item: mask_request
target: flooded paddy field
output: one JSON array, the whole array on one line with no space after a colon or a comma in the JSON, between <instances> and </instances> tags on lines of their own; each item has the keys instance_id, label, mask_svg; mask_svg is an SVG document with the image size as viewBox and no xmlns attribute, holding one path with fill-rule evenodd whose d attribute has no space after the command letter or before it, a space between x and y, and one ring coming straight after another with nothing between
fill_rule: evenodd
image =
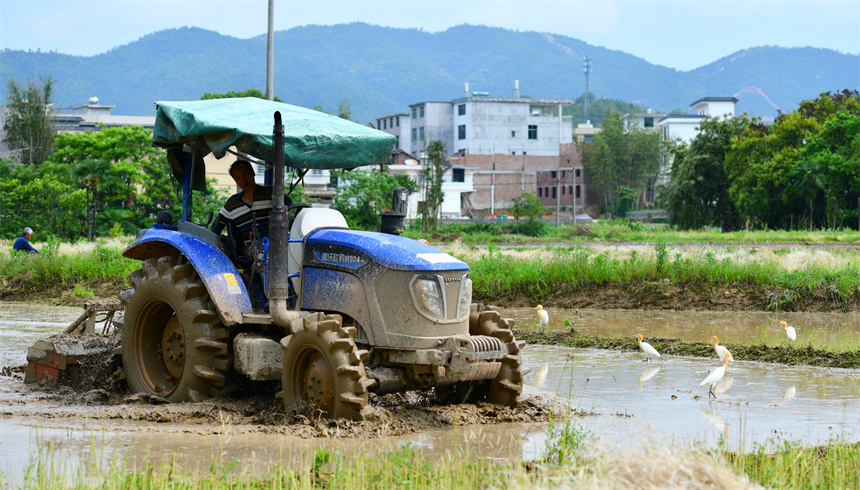
<instances>
[{"instance_id":1,"label":"flooded paddy field","mask_svg":"<svg viewBox=\"0 0 860 490\"><path fill-rule=\"evenodd\" d=\"M453 454L502 462L539 459L546 449L548 421L557 396L574 410L577 424L600 441L625 445L645 445L660 441L712 445L721 441L730 447L747 449L758 443L788 440L814 445L837 439L860 441L860 369L813 368L737 360L731 364L723 381L715 387L716 400L699 384L718 364L718 360L667 355L648 364L640 353L530 345L522 351L524 364L531 369L524 392L533 401L520 412L474 405L433 406L419 396L376 401L382 408L378 421L342 425L287 418L279 404L267 398L243 409L240 402L155 405L136 398L113 398L103 393L44 392L24 385L18 373L0 375L0 470L19 481L28 463L41 453L70 465L120 458L133 466L175 460L184 468L206 470L213 461L236 462L235 471L264 472L273 464L306 465L318 447L363 454L383 453L407 444L430 457ZM575 321L575 329L590 335L664 337L703 341L712 334L733 342L763 340L778 345L786 340L775 327L780 319L798 327L798 343L809 341L833 349L856 348L860 321L855 314L792 314L704 312L610 311L550 310L550 329L568 329L561 322L566 316ZM80 314L80 309L0 302L0 368L25 365L27 348L36 340L59 331ZM503 310L503 316L515 317L518 331L538 328L534 309Z\"/></svg>"}]
</instances>

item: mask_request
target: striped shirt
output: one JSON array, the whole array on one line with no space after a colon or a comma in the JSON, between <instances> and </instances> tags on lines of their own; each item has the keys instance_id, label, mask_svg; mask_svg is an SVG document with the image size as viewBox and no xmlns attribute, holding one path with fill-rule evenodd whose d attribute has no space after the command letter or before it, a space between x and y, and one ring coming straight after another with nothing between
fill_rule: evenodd
<instances>
[{"instance_id":1,"label":"striped shirt","mask_svg":"<svg viewBox=\"0 0 860 490\"><path fill-rule=\"evenodd\" d=\"M253 227L257 227L252 239L260 239L268 237L269 227L269 216L273 208L272 187L268 186L257 185L254 194L253 202L251 206L242 201L243 191L233 195L226 202L220 211L217 218L213 223L211 230L218 235L231 221L238 230L242 240L251 240Z\"/></svg>"}]
</instances>

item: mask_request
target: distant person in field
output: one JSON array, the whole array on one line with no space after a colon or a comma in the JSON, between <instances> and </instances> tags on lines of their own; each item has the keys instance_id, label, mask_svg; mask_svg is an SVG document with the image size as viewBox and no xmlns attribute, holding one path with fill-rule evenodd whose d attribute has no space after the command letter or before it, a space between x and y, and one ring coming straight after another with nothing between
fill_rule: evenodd
<instances>
[{"instance_id":1,"label":"distant person in field","mask_svg":"<svg viewBox=\"0 0 860 490\"><path fill-rule=\"evenodd\" d=\"M32 237L33 231L31 228L25 226L22 236L19 236L15 241L13 245L13 250L19 253L39 254L39 251L31 245L29 241Z\"/></svg>"}]
</instances>

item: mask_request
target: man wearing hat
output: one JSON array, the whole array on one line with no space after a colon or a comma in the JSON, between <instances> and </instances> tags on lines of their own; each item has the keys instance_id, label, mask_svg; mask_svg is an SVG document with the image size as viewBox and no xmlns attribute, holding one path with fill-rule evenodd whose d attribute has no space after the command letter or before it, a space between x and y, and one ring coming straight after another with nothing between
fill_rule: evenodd
<instances>
[{"instance_id":1,"label":"man wearing hat","mask_svg":"<svg viewBox=\"0 0 860 490\"><path fill-rule=\"evenodd\" d=\"M37 254L40 252L29 243L29 239L32 237L33 231L31 228L25 226L22 236L18 237L15 241L13 245L13 250L18 252L25 253Z\"/></svg>"}]
</instances>

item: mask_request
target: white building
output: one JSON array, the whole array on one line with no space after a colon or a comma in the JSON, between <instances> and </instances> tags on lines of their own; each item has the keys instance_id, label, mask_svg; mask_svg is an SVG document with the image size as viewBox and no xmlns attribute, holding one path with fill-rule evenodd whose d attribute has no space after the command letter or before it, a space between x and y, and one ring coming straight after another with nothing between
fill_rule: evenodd
<instances>
[{"instance_id":1,"label":"white building","mask_svg":"<svg viewBox=\"0 0 860 490\"><path fill-rule=\"evenodd\" d=\"M463 211L472 207L468 196L475 191L473 184L473 175L478 166L457 165L455 159L452 166L447 167L443 175L442 189L444 196L440 212L442 218L458 218L462 216ZM419 218L419 202L423 200L420 189L424 167L415 160L411 159L402 164L396 164L388 166L388 172L394 174L405 174L419 184L419 190L409 195L407 213L407 219L414 219Z\"/></svg>"},{"instance_id":2,"label":"white building","mask_svg":"<svg viewBox=\"0 0 860 490\"><path fill-rule=\"evenodd\" d=\"M451 101L426 101L410 105L410 112L406 114L408 124L401 118L398 127L396 118L394 130L384 128L399 114L377 118L377 128L400 136L400 148L417 156L430 140L442 140L449 153L531 155L559 155L559 144L572 142L573 127L570 116L561 116L563 107L573 105L573 99L500 98L467 91L465 96Z\"/></svg>"},{"instance_id":3,"label":"white building","mask_svg":"<svg viewBox=\"0 0 860 490\"><path fill-rule=\"evenodd\" d=\"M397 138L394 149L408 151L408 144L410 136L411 120L408 113L398 113L376 118L376 129L383 131L396 137Z\"/></svg>"},{"instance_id":4,"label":"white building","mask_svg":"<svg viewBox=\"0 0 860 490\"><path fill-rule=\"evenodd\" d=\"M708 117L729 117L735 115L735 105L739 100L734 97L705 97L692 103L690 107L695 108L698 114L689 114L679 115L673 114L667 115L658 121L657 126L660 130L664 140L675 139L688 143L698 135L701 121Z\"/></svg>"}]
</instances>

